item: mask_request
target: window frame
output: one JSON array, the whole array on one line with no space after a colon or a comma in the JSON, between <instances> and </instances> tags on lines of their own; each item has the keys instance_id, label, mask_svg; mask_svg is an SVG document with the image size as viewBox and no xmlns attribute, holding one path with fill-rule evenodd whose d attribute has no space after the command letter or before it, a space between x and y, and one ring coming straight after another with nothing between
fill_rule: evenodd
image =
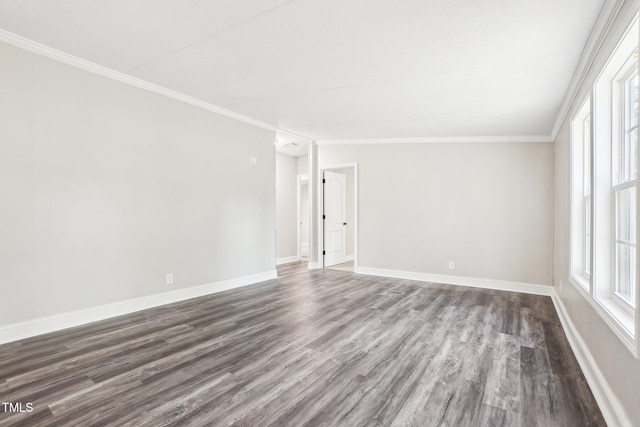
<instances>
[{"instance_id":1,"label":"window frame","mask_svg":"<svg viewBox=\"0 0 640 427\"><path fill-rule=\"evenodd\" d=\"M592 286L592 237L593 233L592 220L593 216L592 201L592 194L593 186L591 181L592 135L592 111L591 98L589 94L582 102L580 107L571 120L571 142L571 180L570 184L571 198L570 209L572 219L581 218L580 222L571 221L571 228L570 244L572 251L576 249L576 254L570 254L570 281L583 292L590 294ZM581 171L575 171L579 165ZM590 126L585 126L588 119ZM575 203L580 203L579 209ZM579 262L577 252L580 252ZM580 228L580 233L575 229Z\"/></svg>"},{"instance_id":2,"label":"window frame","mask_svg":"<svg viewBox=\"0 0 640 427\"><path fill-rule=\"evenodd\" d=\"M638 57L633 54L638 50L640 31L637 14L634 15L623 32L601 67L591 86L584 95L585 99L582 104L574 104L570 127L570 182L569 186L570 204L569 281L593 308L599 316L630 351L636 359L640 359L640 273L638 269L640 262L636 245L640 238L640 201L637 177L627 182L620 182L628 171L624 170L621 153L629 146L625 129L629 119L627 111L628 95L627 80L622 81L622 93L620 89L620 79L632 77L639 64ZM575 275L576 249L589 247L586 240L579 246L575 245L576 232L581 222L589 223L585 214L580 220L576 214L576 206L584 195L584 191L576 189L576 178L585 181L584 177L579 177L576 168L580 165L575 156L582 154L580 161L587 164L585 153L579 153L576 146L580 132L576 125L576 120L586 117L583 110L589 101L591 124L590 156L591 222L591 274L588 288ZM635 308L616 293L618 262L618 223L617 208L620 192L629 188L635 188L635 276L632 283L636 299ZM640 138L636 138L635 153L636 157L635 172L640 172L638 161ZM636 115L636 136L640 118Z\"/></svg>"},{"instance_id":3,"label":"window frame","mask_svg":"<svg viewBox=\"0 0 640 427\"><path fill-rule=\"evenodd\" d=\"M637 252L637 242L625 241L618 238L618 220L617 209L618 201L617 197L620 192L633 188L637 192L637 180L633 180L614 185L612 188L612 198L614 201L612 204L613 213L612 214L613 221L612 221L614 229L611 234L613 251L612 249L612 272L611 295L611 299L632 316L634 316L635 304L623 296L619 291L619 281L618 277L619 273L618 266L618 245L625 245ZM632 290L630 297L635 297L636 291ZM634 268L637 269L637 262ZM636 220L637 218L637 210L636 212ZM637 271L635 275L637 276Z\"/></svg>"},{"instance_id":4,"label":"window frame","mask_svg":"<svg viewBox=\"0 0 640 427\"><path fill-rule=\"evenodd\" d=\"M636 297L637 289L632 286L629 300L619 290L619 245L629 246L636 254L636 262L633 269L637 270L637 237L634 242L621 240L618 237L619 218L618 211L618 195L623 191L634 188L637 196L637 145L636 149L636 161L635 178L629 172L630 164L627 151L629 134L638 128L638 119L637 114L634 128L629 130L629 97L628 82L634 78L638 78L637 47L635 52L629 56L614 79L614 97L613 102L617 104L617 108L613 110L618 116L616 133L614 129L617 141L611 141L617 152L617 171L612 171L612 223L613 229L611 234L612 242L612 268L611 299L631 316L635 315L636 303L631 300ZM636 208L636 224L633 228L637 228L638 213Z\"/></svg>"},{"instance_id":5,"label":"window frame","mask_svg":"<svg viewBox=\"0 0 640 427\"><path fill-rule=\"evenodd\" d=\"M589 283L588 289L590 290L591 286L592 258L592 230L593 226L592 215L592 205L593 201L592 194L592 169L591 164L592 152L592 138L591 118L592 114L591 109L591 100L589 96L584 104L588 103L589 111L582 120L583 167L583 196L584 226L583 239L584 265L583 272ZM588 139L584 137L588 133Z\"/></svg>"}]
</instances>

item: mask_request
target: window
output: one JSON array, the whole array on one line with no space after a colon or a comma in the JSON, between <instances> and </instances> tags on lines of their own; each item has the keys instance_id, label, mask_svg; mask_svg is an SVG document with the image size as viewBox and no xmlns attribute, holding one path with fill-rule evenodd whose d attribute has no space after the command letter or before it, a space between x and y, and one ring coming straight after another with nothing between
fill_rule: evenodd
<instances>
[{"instance_id":1,"label":"window","mask_svg":"<svg viewBox=\"0 0 640 427\"><path fill-rule=\"evenodd\" d=\"M596 79L592 89L571 119L571 203L570 280L585 297L636 357L640 357L640 341L637 336L636 325L638 298L637 243L638 108L638 20L637 16Z\"/></svg>"},{"instance_id":2,"label":"window","mask_svg":"<svg viewBox=\"0 0 640 427\"><path fill-rule=\"evenodd\" d=\"M590 277L591 273L591 230L592 226L591 217L591 132L591 117L588 113L582 122L583 133L582 131L582 144L584 153L583 158L583 197L584 235L584 263L583 270L585 277ZM590 105L586 106L590 109Z\"/></svg>"},{"instance_id":3,"label":"window","mask_svg":"<svg viewBox=\"0 0 640 427\"><path fill-rule=\"evenodd\" d=\"M619 163L614 166L614 174L617 178L613 187L614 199L614 236L615 240L614 263L614 295L618 302L631 308L635 308L636 292L636 229L637 217L636 213L637 175L637 146L638 82L637 49L627 62L627 67L623 70L624 74L617 79L619 89L622 93L618 94L622 104L620 118L620 126L618 152Z\"/></svg>"},{"instance_id":4,"label":"window","mask_svg":"<svg viewBox=\"0 0 640 427\"><path fill-rule=\"evenodd\" d=\"M572 248L571 273L572 280L586 290L590 290L591 264L591 138L591 106L590 98L586 98L572 122L572 153L573 161L572 168L573 172L572 177L572 223L571 244Z\"/></svg>"}]
</instances>

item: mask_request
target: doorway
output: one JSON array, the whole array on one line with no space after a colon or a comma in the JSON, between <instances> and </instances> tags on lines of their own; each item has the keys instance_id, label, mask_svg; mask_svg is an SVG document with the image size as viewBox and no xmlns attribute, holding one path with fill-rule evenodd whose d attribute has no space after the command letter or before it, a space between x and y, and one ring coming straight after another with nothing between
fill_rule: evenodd
<instances>
[{"instance_id":1,"label":"doorway","mask_svg":"<svg viewBox=\"0 0 640 427\"><path fill-rule=\"evenodd\" d=\"M309 222L309 186L308 184L309 180L307 175L298 175L297 180L297 254L299 260L308 261L309 251L309 239L310 235Z\"/></svg>"},{"instance_id":2,"label":"doorway","mask_svg":"<svg viewBox=\"0 0 640 427\"><path fill-rule=\"evenodd\" d=\"M326 166L320 167L319 216L319 246L320 262L322 267L345 271L356 271L357 262L357 164L348 164L346 165Z\"/></svg>"}]
</instances>

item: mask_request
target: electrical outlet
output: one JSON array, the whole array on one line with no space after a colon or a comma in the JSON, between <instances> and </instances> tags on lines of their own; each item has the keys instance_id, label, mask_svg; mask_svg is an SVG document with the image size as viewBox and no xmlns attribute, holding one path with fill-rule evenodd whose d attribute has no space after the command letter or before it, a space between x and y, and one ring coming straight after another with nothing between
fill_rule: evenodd
<instances>
[{"instance_id":1,"label":"electrical outlet","mask_svg":"<svg viewBox=\"0 0 640 427\"><path fill-rule=\"evenodd\" d=\"M173 273L167 273L166 276L166 284L168 285L172 285L174 281L174 277Z\"/></svg>"},{"instance_id":2,"label":"electrical outlet","mask_svg":"<svg viewBox=\"0 0 640 427\"><path fill-rule=\"evenodd\" d=\"M455 262L453 261L449 261L448 266L449 270L454 270L455 268Z\"/></svg>"}]
</instances>

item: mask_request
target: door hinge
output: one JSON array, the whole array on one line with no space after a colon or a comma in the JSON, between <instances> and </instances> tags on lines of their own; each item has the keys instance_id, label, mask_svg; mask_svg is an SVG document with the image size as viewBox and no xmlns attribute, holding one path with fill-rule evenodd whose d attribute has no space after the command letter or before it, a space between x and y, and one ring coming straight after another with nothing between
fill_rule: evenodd
<instances>
[{"instance_id":1,"label":"door hinge","mask_svg":"<svg viewBox=\"0 0 640 427\"><path fill-rule=\"evenodd\" d=\"M324 221L326 219L326 215L323 215L322 218Z\"/></svg>"},{"instance_id":2,"label":"door hinge","mask_svg":"<svg viewBox=\"0 0 640 427\"><path fill-rule=\"evenodd\" d=\"M323 177L322 182L323 184L327 182L326 181Z\"/></svg>"},{"instance_id":3,"label":"door hinge","mask_svg":"<svg viewBox=\"0 0 640 427\"><path fill-rule=\"evenodd\" d=\"M322 254L325 255L326 255L326 251L323 250Z\"/></svg>"}]
</instances>

